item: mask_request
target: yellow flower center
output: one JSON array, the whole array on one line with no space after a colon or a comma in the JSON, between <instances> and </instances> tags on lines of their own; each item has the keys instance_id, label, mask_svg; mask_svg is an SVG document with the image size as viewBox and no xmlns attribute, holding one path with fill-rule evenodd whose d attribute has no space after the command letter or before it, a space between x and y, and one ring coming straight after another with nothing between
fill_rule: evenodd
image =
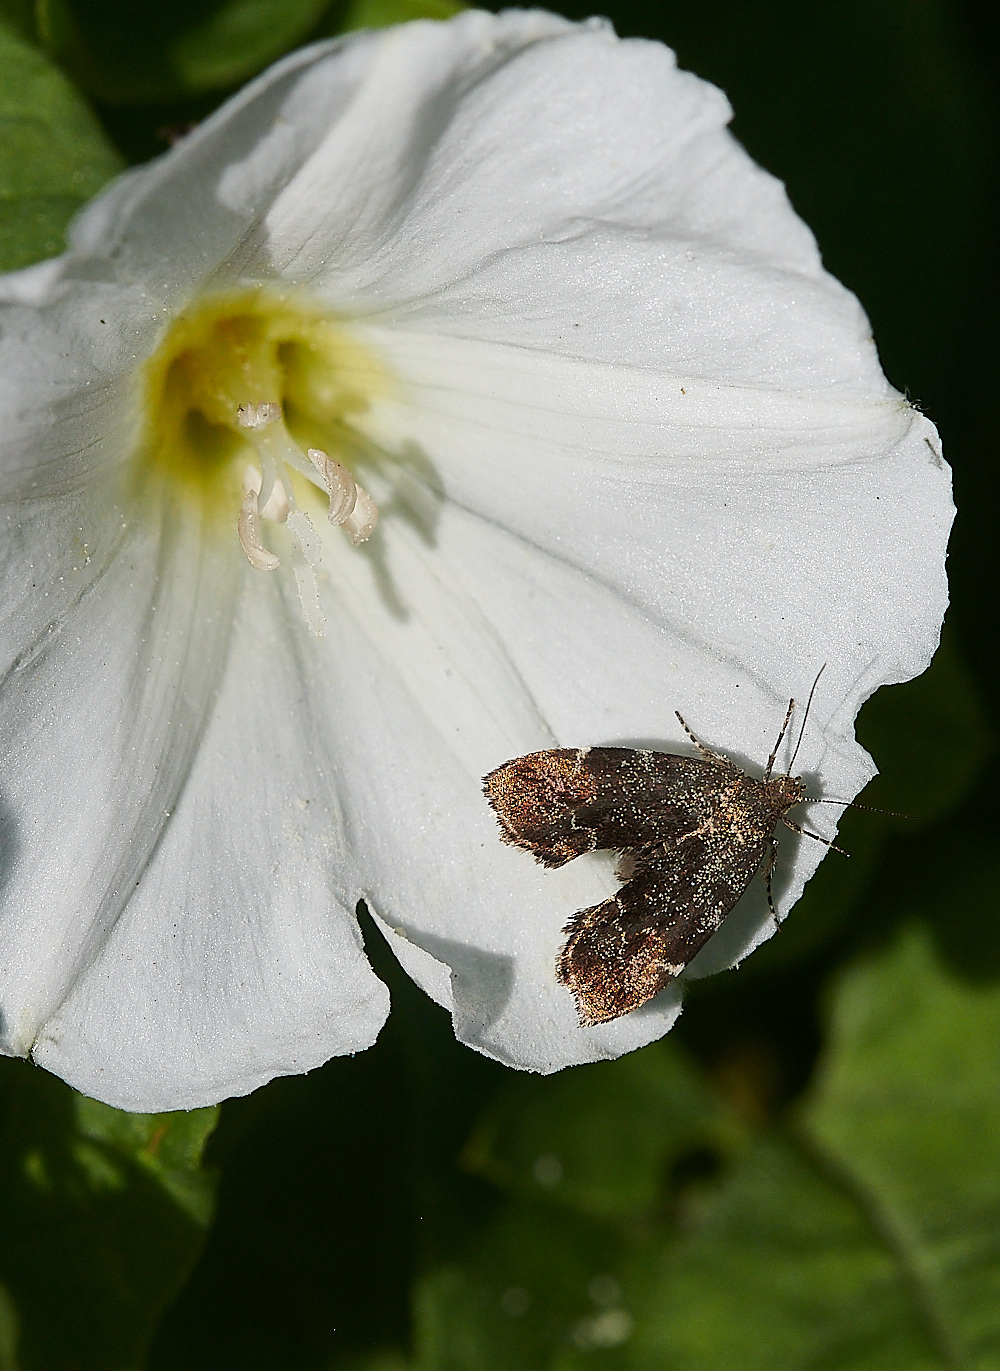
<instances>
[{"instance_id":1,"label":"yellow flower center","mask_svg":"<svg viewBox=\"0 0 1000 1371\"><path fill-rule=\"evenodd\" d=\"M325 496L327 521L342 528L356 545L370 537L379 514L370 496L353 478L352 468L366 444L354 423L388 387L386 374L338 321L299 296L259 287L205 297L173 322L145 370L147 424L142 444L143 457L182 485L194 485L216 508L229 509L233 529L251 566L264 572L278 568L279 558L266 546L263 523L285 524L291 536L292 561L306 618L314 633L323 631L313 569L321 553L321 539L314 524Z\"/></svg>"}]
</instances>

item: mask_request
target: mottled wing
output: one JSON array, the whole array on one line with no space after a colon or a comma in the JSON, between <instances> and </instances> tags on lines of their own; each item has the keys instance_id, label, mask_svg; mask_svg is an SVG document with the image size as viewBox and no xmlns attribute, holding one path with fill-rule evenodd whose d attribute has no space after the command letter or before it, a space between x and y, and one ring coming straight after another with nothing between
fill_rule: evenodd
<instances>
[{"instance_id":1,"label":"mottled wing","mask_svg":"<svg viewBox=\"0 0 1000 1371\"><path fill-rule=\"evenodd\" d=\"M772 831L762 824L734 842L729 834L692 835L669 849L636 855L632 874L616 895L600 904L577 913L563 931L569 936L556 962L558 978L574 995L581 1024L590 1025L607 1022L628 1013L652 998L680 973L721 924L745 890L768 849Z\"/></svg>"},{"instance_id":2,"label":"mottled wing","mask_svg":"<svg viewBox=\"0 0 1000 1371\"><path fill-rule=\"evenodd\" d=\"M545 866L556 867L591 850L640 848L650 843L672 844L703 822L709 797L727 777L740 772L724 757L716 761L664 753L611 747L547 750L515 758L485 776L482 789L498 817L503 841L530 851Z\"/></svg>"}]
</instances>

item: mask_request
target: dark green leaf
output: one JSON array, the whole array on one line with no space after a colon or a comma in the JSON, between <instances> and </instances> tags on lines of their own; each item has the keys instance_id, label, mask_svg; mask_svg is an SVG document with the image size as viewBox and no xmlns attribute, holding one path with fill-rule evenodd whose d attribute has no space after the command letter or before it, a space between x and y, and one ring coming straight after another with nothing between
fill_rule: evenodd
<instances>
[{"instance_id":1,"label":"dark green leaf","mask_svg":"<svg viewBox=\"0 0 1000 1371\"><path fill-rule=\"evenodd\" d=\"M39 30L46 47L93 99L110 104L131 104L171 100L183 95L228 88L244 80L307 37L327 7L328 0L186 0L155 6L135 5L124 0L41 0Z\"/></svg>"},{"instance_id":2,"label":"dark green leaf","mask_svg":"<svg viewBox=\"0 0 1000 1371\"><path fill-rule=\"evenodd\" d=\"M421 1371L497 1371L619 1364L633 1331L635 1277L624 1274L637 1249L649 1253L656 1238L672 1228L677 1197L713 1173L723 1159L743 1145L743 1135L678 1048L666 1040L616 1062L585 1067L550 1078L514 1077L488 1112L466 1151L466 1164L502 1187L510 1199L460 1262L433 1271L419 1284L415 1309L417 1364Z\"/></svg>"},{"instance_id":3,"label":"dark green leaf","mask_svg":"<svg viewBox=\"0 0 1000 1371\"><path fill-rule=\"evenodd\" d=\"M938 819L965 798L995 744L980 697L951 636L946 632L928 671L907 684L881 688L864 707L857 722L858 739L872 753L881 773L864 792L863 803L906 812L892 823L906 833Z\"/></svg>"},{"instance_id":4,"label":"dark green leaf","mask_svg":"<svg viewBox=\"0 0 1000 1371\"><path fill-rule=\"evenodd\" d=\"M1000 1072L1000 988L971 987L945 974L935 962L925 933L912 929L892 952L847 975L836 999L830 1053L803 1121L818 1150L861 1203L910 1286L915 1306L946 1365L995 1366L1000 1358L1000 1137L997 1125L998 1076Z\"/></svg>"},{"instance_id":5,"label":"dark green leaf","mask_svg":"<svg viewBox=\"0 0 1000 1371\"><path fill-rule=\"evenodd\" d=\"M128 1115L80 1096L58 1081L19 1062L3 1062L0 1083L0 1275L8 1297L0 1300L0 1369L16 1328L18 1368L28 1371L135 1371L164 1308L174 1297L196 1257L212 1214L214 1181L201 1167L201 1152L218 1113L212 1108L184 1114Z\"/></svg>"},{"instance_id":6,"label":"dark green leaf","mask_svg":"<svg viewBox=\"0 0 1000 1371\"><path fill-rule=\"evenodd\" d=\"M33 0L0 0L0 25L5 25L8 29L26 39L33 39L35 35L36 6Z\"/></svg>"},{"instance_id":7,"label":"dark green leaf","mask_svg":"<svg viewBox=\"0 0 1000 1371\"><path fill-rule=\"evenodd\" d=\"M595 1349L619 1346L631 1333L631 1316L624 1306L620 1276L621 1246L616 1233L568 1212L513 1203L489 1231L487 1239L465 1264L437 1269L418 1284L415 1303L415 1366L418 1371L541 1371L585 1365Z\"/></svg>"},{"instance_id":8,"label":"dark green leaf","mask_svg":"<svg viewBox=\"0 0 1000 1371\"><path fill-rule=\"evenodd\" d=\"M828 1055L808 1100L787 1130L761 1130L749 1140L710 1098L692 1070L662 1044L620 1062L541 1082L512 1084L477 1136L469 1159L501 1183L509 1199L461 1260L441 1265L420 1283L416 1307L417 1367L422 1371L516 1371L520 1366L565 1371L585 1364L631 1371L920 1371L994 1367L1000 1357L1000 1131L996 1127L997 1068L1000 1063L1000 990L972 989L953 980L933 961L926 934L911 929L893 948L847 974L836 993ZM529 1157L541 1146L561 1162L566 1176L539 1184Z\"/></svg>"},{"instance_id":9,"label":"dark green leaf","mask_svg":"<svg viewBox=\"0 0 1000 1371\"><path fill-rule=\"evenodd\" d=\"M645 1212L660 1200L666 1170L679 1156L711 1146L726 1146L731 1139L728 1124L697 1072L669 1039L615 1062L584 1066L552 1078L516 1077L482 1121L466 1151L466 1164L475 1172L528 1199L546 1199L596 1217L621 1218Z\"/></svg>"},{"instance_id":10,"label":"dark green leaf","mask_svg":"<svg viewBox=\"0 0 1000 1371\"><path fill-rule=\"evenodd\" d=\"M345 32L366 28L379 28L418 19L446 20L467 7L452 0L350 0L343 18L331 32Z\"/></svg>"},{"instance_id":11,"label":"dark green leaf","mask_svg":"<svg viewBox=\"0 0 1000 1371\"><path fill-rule=\"evenodd\" d=\"M995 1366L1000 1355L1000 1146L996 1117L1000 992L971 989L949 978L933 961L925 934L911 929L895 948L846 975L837 992L827 1059L798 1124L787 1139L763 1137L689 1219L691 1235L665 1245L660 1273L650 1281L636 1330L636 1365L667 1365L692 1371L766 1371L805 1366L831 1371Z\"/></svg>"},{"instance_id":12,"label":"dark green leaf","mask_svg":"<svg viewBox=\"0 0 1000 1371\"><path fill-rule=\"evenodd\" d=\"M894 1255L873 1231L863 1207L798 1150L774 1139L763 1138L739 1161L717 1193L701 1195L684 1213L688 1235L664 1243L658 1263L649 1263L641 1253L631 1274L642 1293L629 1365L637 1367L670 1367L672 1371L753 1371L921 1371L946 1365L937 1358L912 1300L908 1281Z\"/></svg>"},{"instance_id":13,"label":"dark green leaf","mask_svg":"<svg viewBox=\"0 0 1000 1371\"><path fill-rule=\"evenodd\" d=\"M64 246L63 233L69 220L123 165L105 138L95 118L64 77L33 48L0 26L0 269L15 269L60 252Z\"/></svg>"}]
</instances>

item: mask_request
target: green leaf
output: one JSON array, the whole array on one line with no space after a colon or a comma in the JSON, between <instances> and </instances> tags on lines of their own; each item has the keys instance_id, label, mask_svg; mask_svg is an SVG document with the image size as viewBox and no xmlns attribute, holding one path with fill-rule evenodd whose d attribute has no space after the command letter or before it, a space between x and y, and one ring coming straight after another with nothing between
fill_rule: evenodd
<instances>
[{"instance_id":1,"label":"green leaf","mask_svg":"<svg viewBox=\"0 0 1000 1371\"><path fill-rule=\"evenodd\" d=\"M808 1366L833 1371L997 1366L1000 1355L1000 1240L1000 1131L996 1126L1000 990L972 989L947 976L933 960L925 932L911 929L894 948L845 975L836 995L827 1058L797 1124L786 1137L762 1136L695 1216L690 1237L665 1245L661 1273L649 1282L636 1332L636 1365L667 1365L692 1371L759 1371Z\"/></svg>"},{"instance_id":2,"label":"green leaf","mask_svg":"<svg viewBox=\"0 0 1000 1371\"><path fill-rule=\"evenodd\" d=\"M105 138L95 118L63 76L49 64L39 52L0 26L0 270L15 269L60 252L64 245L63 233L70 219L123 165Z\"/></svg>"},{"instance_id":3,"label":"green leaf","mask_svg":"<svg viewBox=\"0 0 1000 1371\"><path fill-rule=\"evenodd\" d=\"M343 18L329 32L346 32L367 28L378 28L419 19L446 20L468 7L453 0L350 0Z\"/></svg>"},{"instance_id":4,"label":"green leaf","mask_svg":"<svg viewBox=\"0 0 1000 1371\"><path fill-rule=\"evenodd\" d=\"M739 1160L717 1193L706 1195L685 1214L690 1235L664 1243L657 1264L638 1259L631 1274L641 1294L629 1366L668 1366L674 1371L783 1371L807 1367L822 1371L921 1371L942 1366L912 1300L908 1280L892 1254L873 1231L862 1205L798 1148L765 1136Z\"/></svg>"},{"instance_id":5,"label":"green leaf","mask_svg":"<svg viewBox=\"0 0 1000 1371\"><path fill-rule=\"evenodd\" d=\"M0 26L5 26L10 30L28 40L35 38L35 7L34 0L0 0Z\"/></svg>"},{"instance_id":6,"label":"green leaf","mask_svg":"<svg viewBox=\"0 0 1000 1371\"><path fill-rule=\"evenodd\" d=\"M598 1218L623 1218L646 1211L659 1201L667 1166L686 1153L708 1147L728 1147L732 1141L732 1127L686 1056L667 1039L613 1063L587 1065L551 1078L515 1077L481 1121L463 1156L470 1170L525 1198L548 1200Z\"/></svg>"},{"instance_id":7,"label":"green leaf","mask_svg":"<svg viewBox=\"0 0 1000 1371\"><path fill-rule=\"evenodd\" d=\"M174 38L169 58L181 90L196 92L225 88L246 79L306 38L325 8L327 0L229 0L211 8L209 13Z\"/></svg>"},{"instance_id":8,"label":"green leaf","mask_svg":"<svg viewBox=\"0 0 1000 1371\"><path fill-rule=\"evenodd\" d=\"M549 1078L514 1077L483 1118L463 1156L466 1166L500 1186L509 1198L462 1257L429 1272L418 1285L415 1302L416 1367L425 1371L520 1371L523 1367L563 1369L611 1364L605 1358L624 1356L635 1318L634 1278L625 1273L636 1249L650 1253L652 1239L672 1226L676 1197L743 1145L743 1132L715 1099L683 1052L666 1040L620 1060L581 1068Z\"/></svg>"},{"instance_id":9,"label":"green leaf","mask_svg":"<svg viewBox=\"0 0 1000 1371\"><path fill-rule=\"evenodd\" d=\"M203 1146L216 1121L217 1109L206 1109L184 1114L128 1115L78 1095L62 1083L19 1062L3 1062L0 1081L0 1291L0 1369L15 1365L11 1339L17 1337L17 1366L50 1371L131 1371L142 1364L144 1351L165 1307L172 1301L197 1256L212 1215L214 1180L200 1164Z\"/></svg>"},{"instance_id":10,"label":"green leaf","mask_svg":"<svg viewBox=\"0 0 1000 1371\"><path fill-rule=\"evenodd\" d=\"M416 1367L421 1371L571 1371L584 1366L632 1371L924 1371L954 1367L983 1371L1000 1365L1000 1130L996 1126L1000 988L971 988L947 975L935 961L925 932L911 928L895 946L844 975L835 995L827 1054L808 1097L786 1125L745 1133L671 1044L661 1044L616 1063L587 1068L551 1080L514 1083L483 1122L467 1152L467 1162L499 1184L506 1199L467 1250L430 1270L418 1286L415 1303ZM563 1175L549 1162L537 1176L537 1156L559 1159Z\"/></svg>"},{"instance_id":11,"label":"green leaf","mask_svg":"<svg viewBox=\"0 0 1000 1371\"><path fill-rule=\"evenodd\" d=\"M414 1313L417 1371L543 1371L587 1365L595 1349L617 1346L631 1334L632 1320L623 1303L620 1244L614 1232L567 1212L539 1210L517 1204L510 1206L489 1231L487 1239L465 1264L439 1268L417 1284Z\"/></svg>"},{"instance_id":12,"label":"green leaf","mask_svg":"<svg viewBox=\"0 0 1000 1371\"><path fill-rule=\"evenodd\" d=\"M1000 1064L1000 987L971 987L940 971L924 933L914 927L893 950L846 976L838 994L832 1027L832 1048L803 1121L817 1148L860 1203L911 1286L914 1301L945 1362L964 1366L997 1365L1000 1352L1000 1130L997 1126L998 1068Z\"/></svg>"},{"instance_id":13,"label":"green leaf","mask_svg":"<svg viewBox=\"0 0 1000 1371\"><path fill-rule=\"evenodd\" d=\"M231 87L248 78L290 48L305 40L327 8L328 0L190 0L176 0L170 5L143 6L120 0L38 0L39 35L50 52L92 98L108 104L136 104L174 100L182 96Z\"/></svg>"}]
</instances>

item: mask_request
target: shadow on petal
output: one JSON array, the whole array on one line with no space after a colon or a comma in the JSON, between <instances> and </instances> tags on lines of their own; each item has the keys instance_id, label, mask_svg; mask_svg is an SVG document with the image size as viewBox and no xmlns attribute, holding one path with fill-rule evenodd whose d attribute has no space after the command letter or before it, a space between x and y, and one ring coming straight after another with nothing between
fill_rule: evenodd
<instances>
[{"instance_id":1,"label":"shadow on petal","mask_svg":"<svg viewBox=\"0 0 1000 1371\"><path fill-rule=\"evenodd\" d=\"M380 918L375 920L404 968L431 997L441 1001L431 985L425 984L417 965L400 953L400 943L405 942L425 953L450 971L455 1033L460 1040L477 1039L500 1019L513 994L515 974L513 957L488 951L423 931L412 931L400 925L390 925Z\"/></svg>"},{"instance_id":2,"label":"shadow on petal","mask_svg":"<svg viewBox=\"0 0 1000 1371\"><path fill-rule=\"evenodd\" d=\"M445 497L442 481L436 469L422 448L414 442L405 442L397 453L382 452L378 464L369 458L369 467L381 468L382 482L388 484L388 497L383 493L379 501L380 520L384 525L397 518L410 528L426 548L436 547L440 516ZM371 562L379 590L391 614L398 619L406 620L410 613L405 597L398 586L389 565L384 541L374 538L357 549Z\"/></svg>"}]
</instances>

